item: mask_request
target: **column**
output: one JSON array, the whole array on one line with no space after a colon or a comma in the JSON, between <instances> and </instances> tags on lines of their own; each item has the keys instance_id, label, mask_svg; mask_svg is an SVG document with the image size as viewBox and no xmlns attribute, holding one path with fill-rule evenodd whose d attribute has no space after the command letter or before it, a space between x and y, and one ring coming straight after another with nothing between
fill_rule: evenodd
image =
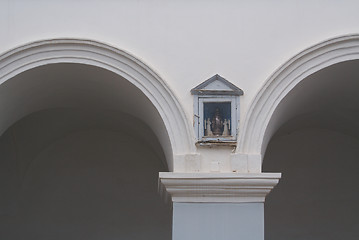
<instances>
[{"instance_id":1,"label":"column","mask_svg":"<svg viewBox=\"0 0 359 240\"><path fill-rule=\"evenodd\" d=\"M172 203L173 209L173 240L264 240L264 205L265 197L278 182L281 176L280 173L214 173L185 173L161 172L159 175L159 181L161 194Z\"/></svg>"}]
</instances>

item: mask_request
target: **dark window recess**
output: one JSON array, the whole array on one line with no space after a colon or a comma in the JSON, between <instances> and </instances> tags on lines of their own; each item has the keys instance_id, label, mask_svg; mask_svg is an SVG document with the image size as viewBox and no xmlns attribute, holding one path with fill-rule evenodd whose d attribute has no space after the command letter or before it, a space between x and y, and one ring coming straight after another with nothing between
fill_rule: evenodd
<instances>
[{"instance_id":1,"label":"dark window recess","mask_svg":"<svg viewBox=\"0 0 359 240\"><path fill-rule=\"evenodd\" d=\"M231 136L231 102L213 102L209 103L204 103L204 108L203 106L204 111L203 115L204 117L203 121L204 131L204 137L216 137L220 136L223 137L227 137Z\"/></svg>"}]
</instances>

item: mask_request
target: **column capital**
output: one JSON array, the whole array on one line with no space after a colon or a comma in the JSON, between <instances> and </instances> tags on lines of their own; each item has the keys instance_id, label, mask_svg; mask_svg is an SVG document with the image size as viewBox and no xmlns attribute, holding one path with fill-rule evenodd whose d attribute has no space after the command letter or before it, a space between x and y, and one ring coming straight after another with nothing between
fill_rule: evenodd
<instances>
[{"instance_id":1,"label":"column capital","mask_svg":"<svg viewBox=\"0 0 359 240\"><path fill-rule=\"evenodd\" d=\"M234 203L264 202L267 195L279 181L281 177L281 173L187 173L159 172L159 184L160 192L167 200L171 199L174 202L198 202L217 203L219 202Z\"/></svg>"}]
</instances>

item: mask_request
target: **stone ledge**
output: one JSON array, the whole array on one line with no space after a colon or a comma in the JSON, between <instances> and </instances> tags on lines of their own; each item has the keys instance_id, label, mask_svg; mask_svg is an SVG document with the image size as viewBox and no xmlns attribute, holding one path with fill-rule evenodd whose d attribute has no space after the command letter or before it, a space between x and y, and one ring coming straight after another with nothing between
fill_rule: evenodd
<instances>
[{"instance_id":1,"label":"stone ledge","mask_svg":"<svg viewBox=\"0 0 359 240\"><path fill-rule=\"evenodd\" d=\"M185 173L159 172L159 187L161 195L168 201L170 198L172 202L216 202L239 203L260 202L264 202L267 195L279 181L282 173L247 173L249 174L241 173Z\"/></svg>"}]
</instances>

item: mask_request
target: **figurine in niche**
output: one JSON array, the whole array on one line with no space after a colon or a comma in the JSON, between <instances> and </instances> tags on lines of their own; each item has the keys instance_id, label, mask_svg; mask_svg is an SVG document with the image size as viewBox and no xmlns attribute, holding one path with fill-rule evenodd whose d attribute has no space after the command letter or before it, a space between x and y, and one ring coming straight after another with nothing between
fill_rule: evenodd
<instances>
[{"instance_id":1,"label":"figurine in niche","mask_svg":"<svg viewBox=\"0 0 359 240\"><path fill-rule=\"evenodd\" d=\"M223 132L222 128L223 126L223 120L220 114L219 108L216 108L215 113L212 120L212 131L215 136L221 136Z\"/></svg>"},{"instance_id":2,"label":"figurine in niche","mask_svg":"<svg viewBox=\"0 0 359 240\"><path fill-rule=\"evenodd\" d=\"M208 120L204 120L205 124L204 127L205 125L205 136L213 136L213 134L211 128L211 122L209 117Z\"/></svg>"},{"instance_id":3,"label":"figurine in niche","mask_svg":"<svg viewBox=\"0 0 359 240\"><path fill-rule=\"evenodd\" d=\"M223 132L223 134L221 135L225 136L229 136L230 134L229 130L230 128L230 120L225 119L223 122L224 129Z\"/></svg>"}]
</instances>

